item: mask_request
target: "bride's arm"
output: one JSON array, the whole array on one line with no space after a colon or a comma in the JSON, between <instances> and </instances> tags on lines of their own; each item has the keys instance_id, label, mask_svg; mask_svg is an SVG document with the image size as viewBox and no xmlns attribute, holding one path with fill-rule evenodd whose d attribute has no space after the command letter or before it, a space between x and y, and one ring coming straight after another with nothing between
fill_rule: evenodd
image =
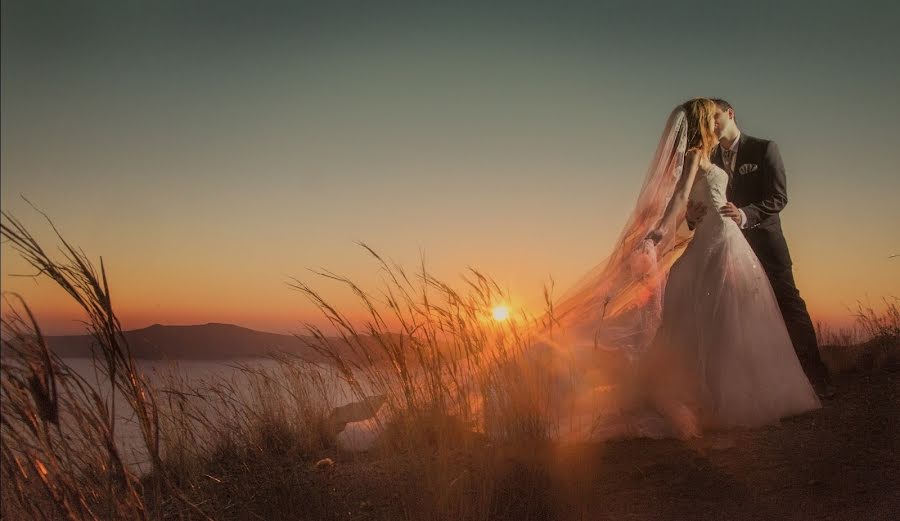
<instances>
[{"instance_id":1,"label":"bride's arm","mask_svg":"<svg viewBox=\"0 0 900 521\"><path fill-rule=\"evenodd\" d=\"M696 174L699 169L700 159L699 150L693 149L686 153L685 158L685 168L677 183L673 194L668 203L657 229L663 236L672 226L674 220L686 206Z\"/></svg>"}]
</instances>

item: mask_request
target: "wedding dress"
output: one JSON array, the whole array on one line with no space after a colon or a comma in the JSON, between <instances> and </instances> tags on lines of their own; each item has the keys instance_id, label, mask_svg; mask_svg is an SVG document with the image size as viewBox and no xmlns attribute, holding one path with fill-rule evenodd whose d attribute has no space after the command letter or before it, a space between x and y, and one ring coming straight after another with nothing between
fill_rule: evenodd
<instances>
[{"instance_id":1,"label":"wedding dress","mask_svg":"<svg viewBox=\"0 0 900 521\"><path fill-rule=\"evenodd\" d=\"M755 427L820 407L820 403L797 358L770 284L762 266L735 222L714 211L726 204L727 172L712 164L708 171L699 171L690 192L690 199L710 209L695 228L693 238L668 274L663 297L661 323L642 362L641 375L651 401L658 409L675 415L676 430L682 433L698 433L710 428Z\"/></svg>"}]
</instances>

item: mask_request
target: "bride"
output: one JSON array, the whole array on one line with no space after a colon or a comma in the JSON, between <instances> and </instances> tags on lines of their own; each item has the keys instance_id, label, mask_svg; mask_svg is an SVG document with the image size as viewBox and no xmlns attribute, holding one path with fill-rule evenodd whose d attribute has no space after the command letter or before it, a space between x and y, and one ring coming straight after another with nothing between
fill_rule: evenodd
<instances>
[{"instance_id":1,"label":"bride","mask_svg":"<svg viewBox=\"0 0 900 521\"><path fill-rule=\"evenodd\" d=\"M584 358L600 349L626 352L634 362L635 371L614 399L607 396L602 404L620 414L601 414L588 436L593 439L625 436L694 437L709 429L759 426L822 406L799 363L771 287L762 266L734 221L715 212L707 212L689 236L682 225L688 201L719 209L726 204L727 173L709 160L717 144L714 127L715 103L710 99L696 98L673 110L634 212L609 259L586 276L556 306L563 337L552 341L557 346L567 345L575 358ZM626 406L625 395L634 401ZM642 407L646 415L634 414Z\"/></svg>"}]
</instances>

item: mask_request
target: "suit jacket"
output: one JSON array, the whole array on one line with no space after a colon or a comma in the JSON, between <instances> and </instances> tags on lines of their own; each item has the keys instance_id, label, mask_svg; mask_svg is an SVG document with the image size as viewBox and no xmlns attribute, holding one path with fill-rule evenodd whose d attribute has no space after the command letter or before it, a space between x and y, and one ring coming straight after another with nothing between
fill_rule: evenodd
<instances>
[{"instance_id":1,"label":"suit jacket","mask_svg":"<svg viewBox=\"0 0 900 521\"><path fill-rule=\"evenodd\" d=\"M742 133L740 137L734 172L730 177L726 195L728 200L744 211L747 221L744 234L768 275L791 267L792 263L788 248L783 234L779 213L787 203L786 181L784 165L777 145L772 141L756 138ZM725 170L720 147L718 147L712 158L714 163Z\"/></svg>"}]
</instances>

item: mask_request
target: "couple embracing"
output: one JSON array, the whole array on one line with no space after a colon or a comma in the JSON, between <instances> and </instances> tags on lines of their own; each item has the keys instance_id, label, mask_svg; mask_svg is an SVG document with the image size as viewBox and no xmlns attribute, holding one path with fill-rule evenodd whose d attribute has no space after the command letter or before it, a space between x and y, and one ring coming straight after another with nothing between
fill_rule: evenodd
<instances>
[{"instance_id":1,"label":"couple embracing","mask_svg":"<svg viewBox=\"0 0 900 521\"><path fill-rule=\"evenodd\" d=\"M791 259L778 216L787 203L784 164L774 142L747 136L737 126L733 106L721 99L696 98L676 107L670 115L634 209L609 258L590 271L554 304L548 319L537 325L535 340L520 363L505 366L526 389L536 388L563 440L598 440L627 437L696 437L709 430L760 426L821 407L820 399L833 395L827 371L819 355L814 328L793 279ZM360 422L342 434L349 440L356 430L373 440L378 435L373 423ZM487 430L495 397L485 397L485 426ZM609 352L626 354L627 364L610 363Z\"/></svg>"},{"instance_id":2,"label":"couple embracing","mask_svg":"<svg viewBox=\"0 0 900 521\"><path fill-rule=\"evenodd\" d=\"M758 426L821 407L820 399L834 395L827 372L819 355L814 328L793 278L792 263L778 215L787 202L785 169L776 143L746 135L737 126L734 107L722 99L695 98L679 106L671 113L634 211L610 258L589 274L558 303L560 325L571 334L565 342L576 352L586 346L632 350L637 367L640 401L662 419L669 434L689 439L711 429ZM638 429L628 434L659 436L668 434Z\"/></svg>"}]
</instances>

